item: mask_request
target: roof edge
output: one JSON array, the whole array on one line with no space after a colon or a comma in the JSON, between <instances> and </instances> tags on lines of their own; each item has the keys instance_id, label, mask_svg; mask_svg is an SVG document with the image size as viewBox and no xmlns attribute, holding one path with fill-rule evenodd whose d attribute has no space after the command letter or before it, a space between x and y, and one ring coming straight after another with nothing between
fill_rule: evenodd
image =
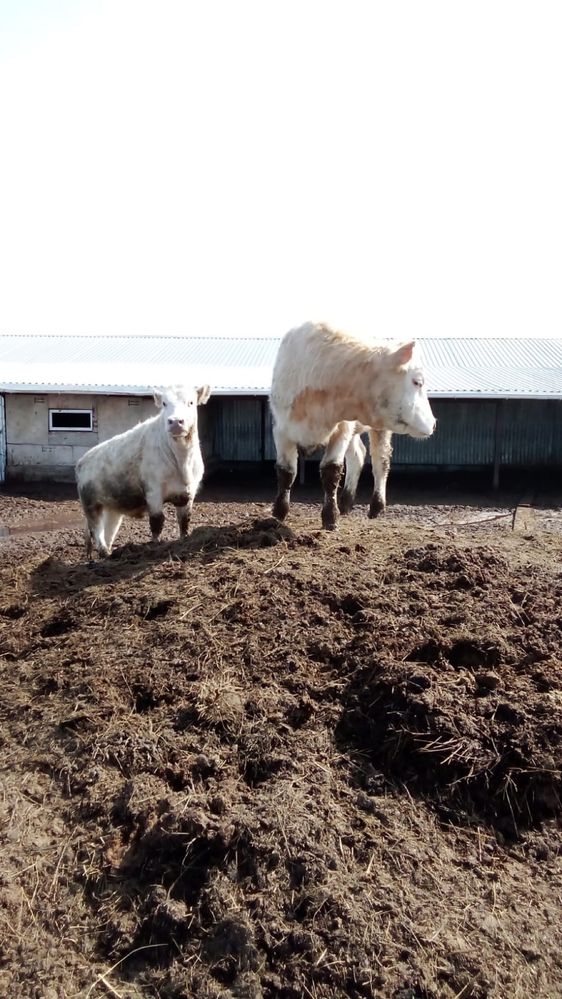
<instances>
[{"instance_id":1,"label":"roof edge","mask_svg":"<svg viewBox=\"0 0 562 999\"><path fill-rule=\"evenodd\" d=\"M0 383L0 394L54 394L81 395L88 394L134 396L152 396L151 386L140 386L98 385L86 384L82 386L46 383ZM472 390L434 391L428 390L428 397L435 400L448 399L453 400L457 399L496 400L519 400L562 401L562 393L520 392L499 391L491 392ZM271 390L255 387L240 387L236 388L215 388L211 393L213 397L253 397L268 398Z\"/></svg>"}]
</instances>

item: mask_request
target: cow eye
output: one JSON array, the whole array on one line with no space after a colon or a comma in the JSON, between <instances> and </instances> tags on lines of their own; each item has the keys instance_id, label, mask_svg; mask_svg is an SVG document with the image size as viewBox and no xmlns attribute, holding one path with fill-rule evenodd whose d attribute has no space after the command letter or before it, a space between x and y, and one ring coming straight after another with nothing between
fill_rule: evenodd
<instances>
[{"instance_id":1,"label":"cow eye","mask_svg":"<svg viewBox=\"0 0 562 999\"><path fill-rule=\"evenodd\" d=\"M417 387L423 387L423 380L419 379L413 379L413 384Z\"/></svg>"},{"instance_id":2,"label":"cow eye","mask_svg":"<svg viewBox=\"0 0 562 999\"><path fill-rule=\"evenodd\" d=\"M164 408L165 408L167 404L166 401L163 401L162 404Z\"/></svg>"}]
</instances>

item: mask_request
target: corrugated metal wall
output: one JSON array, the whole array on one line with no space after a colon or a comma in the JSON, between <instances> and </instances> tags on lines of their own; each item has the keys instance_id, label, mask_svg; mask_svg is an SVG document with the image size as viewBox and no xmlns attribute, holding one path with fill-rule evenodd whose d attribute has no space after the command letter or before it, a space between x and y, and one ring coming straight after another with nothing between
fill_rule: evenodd
<instances>
[{"instance_id":1,"label":"corrugated metal wall","mask_svg":"<svg viewBox=\"0 0 562 999\"><path fill-rule=\"evenodd\" d=\"M262 399L253 397L217 397L211 400L215 420L213 441L214 453L224 461L260 461L262 457Z\"/></svg>"},{"instance_id":2,"label":"corrugated metal wall","mask_svg":"<svg viewBox=\"0 0 562 999\"><path fill-rule=\"evenodd\" d=\"M438 422L434 436L423 442L400 434L393 437L393 465L492 466L495 459L497 418L500 465L517 466L562 466L562 401L538 400L460 400L433 400L432 407ZM275 460L275 452L271 429L271 416L267 400L259 398L243 398L217 397L213 399L214 453L224 461L246 461Z\"/></svg>"},{"instance_id":3,"label":"corrugated metal wall","mask_svg":"<svg viewBox=\"0 0 562 999\"><path fill-rule=\"evenodd\" d=\"M553 432L553 464L562 466L562 401L553 401L547 403L553 414L552 418Z\"/></svg>"},{"instance_id":4,"label":"corrugated metal wall","mask_svg":"<svg viewBox=\"0 0 562 999\"><path fill-rule=\"evenodd\" d=\"M549 401L507 400L502 403L502 409L500 439L501 443L500 454L501 463L519 466L560 464L562 460L562 402Z\"/></svg>"},{"instance_id":5,"label":"corrugated metal wall","mask_svg":"<svg viewBox=\"0 0 562 999\"><path fill-rule=\"evenodd\" d=\"M437 421L437 429L429 440L418 440L405 435L393 435L393 464L422 464L449 465L453 464L474 465L492 465L494 458L495 410L496 401L444 400L434 400L431 405Z\"/></svg>"},{"instance_id":6,"label":"corrugated metal wall","mask_svg":"<svg viewBox=\"0 0 562 999\"><path fill-rule=\"evenodd\" d=\"M273 421L271 411L268 402L266 408L265 431L265 460L275 460L276 455L275 452L275 448L272 433Z\"/></svg>"}]
</instances>

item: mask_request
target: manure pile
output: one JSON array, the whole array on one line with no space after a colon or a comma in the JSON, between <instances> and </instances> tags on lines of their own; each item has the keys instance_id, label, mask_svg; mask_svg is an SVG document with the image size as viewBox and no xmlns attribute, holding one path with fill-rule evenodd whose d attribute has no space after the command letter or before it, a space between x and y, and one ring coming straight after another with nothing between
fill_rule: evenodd
<instances>
[{"instance_id":1,"label":"manure pile","mask_svg":"<svg viewBox=\"0 0 562 999\"><path fill-rule=\"evenodd\" d=\"M0 636L3 794L0 803L0 989L4 995L34 999L77 997L269 999L384 997L391 999L524 999L562 995L561 867L562 673L562 571L559 535L543 532L519 537L503 526L455 531L394 516L373 524L354 514L336 535L319 532L317 511L296 504L288 526L280 526L257 508L235 517L227 504L205 504L205 523L188 540L151 547L135 535L106 562L84 563L77 530L6 543L0 578Z\"/></svg>"}]
</instances>

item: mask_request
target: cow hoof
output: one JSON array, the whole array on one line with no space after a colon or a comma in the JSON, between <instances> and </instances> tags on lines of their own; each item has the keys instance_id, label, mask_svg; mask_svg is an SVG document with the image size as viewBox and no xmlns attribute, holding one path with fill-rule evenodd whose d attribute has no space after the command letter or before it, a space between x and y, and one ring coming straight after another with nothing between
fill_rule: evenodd
<instances>
[{"instance_id":1,"label":"cow hoof","mask_svg":"<svg viewBox=\"0 0 562 999\"><path fill-rule=\"evenodd\" d=\"M341 515L346 515L350 513L354 504L354 497L350 491L344 488L340 494L338 500L338 504Z\"/></svg>"},{"instance_id":2,"label":"cow hoof","mask_svg":"<svg viewBox=\"0 0 562 999\"><path fill-rule=\"evenodd\" d=\"M374 519L381 515L385 513L386 507L384 503L378 499L373 499L370 505L368 515L370 519Z\"/></svg>"},{"instance_id":3,"label":"cow hoof","mask_svg":"<svg viewBox=\"0 0 562 999\"><path fill-rule=\"evenodd\" d=\"M288 500L283 497L275 499L272 509L273 516L279 521L284 521L288 514L290 509L290 504Z\"/></svg>"},{"instance_id":4,"label":"cow hoof","mask_svg":"<svg viewBox=\"0 0 562 999\"><path fill-rule=\"evenodd\" d=\"M322 510L322 523L323 529L330 531L334 531L337 529L339 520L337 513L330 509L329 511Z\"/></svg>"}]
</instances>

